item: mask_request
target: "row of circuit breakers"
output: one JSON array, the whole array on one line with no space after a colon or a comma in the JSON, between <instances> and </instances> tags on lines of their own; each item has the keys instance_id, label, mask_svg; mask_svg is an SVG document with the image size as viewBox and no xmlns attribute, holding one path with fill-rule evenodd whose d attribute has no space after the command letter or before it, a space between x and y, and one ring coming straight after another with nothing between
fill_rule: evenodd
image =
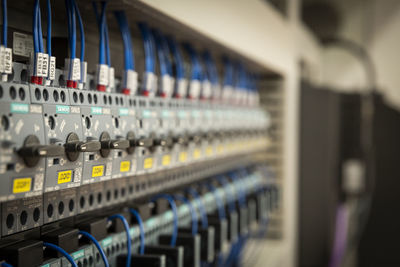
<instances>
[{"instance_id":1,"label":"row of circuit breakers","mask_svg":"<svg viewBox=\"0 0 400 267\"><path fill-rule=\"evenodd\" d=\"M62 255L49 249L43 250L43 241L47 240L57 244L68 251L78 266L103 266L103 262L96 247L84 238L78 239L78 229L85 229L98 239L112 266L124 266L127 256L126 238L122 224L118 227L107 222L107 216L115 213L124 214L132 227L129 231L132 242L132 266L143 266L150 263L154 266L201 266L204 262L218 266L228 266L225 260L236 261L230 254L238 246L243 246L244 238L261 230L248 230L255 225L263 226L267 220L267 212L277 205L277 188L269 181L266 172L259 172L260 166L253 165L245 160L246 156L266 149L269 119L265 112L257 107L240 107L213 102L176 99L152 98L86 90L79 90L56 86L44 86L3 81L0 85L0 105L1 129L0 133L1 217L0 259L15 266L72 266ZM188 204L177 198L179 222L177 244L171 246L170 241L174 226L173 209L148 198L161 192L180 194L193 202ZM139 226L127 207L141 210L147 246L144 253L140 254ZM227 179L207 178L230 168L229 174L236 176L235 171L238 166L250 166L237 182L232 178ZM191 233L190 225L194 221L190 211L191 204L198 214L198 234ZM33 229L33 238L13 238L18 233L24 233ZM23 64L14 63L14 72L17 76L26 68ZM227 219L219 213L216 198L221 200ZM200 176L191 180L192 170L197 170ZM188 189L196 188L200 195L191 195ZM143 202L142 197L154 205L137 205ZM208 220L209 225L205 227L203 220ZM199 178L208 182L198 183ZM217 169L225 164L229 167ZM172 191L176 187L181 191Z\"/></svg>"},{"instance_id":2,"label":"row of circuit breakers","mask_svg":"<svg viewBox=\"0 0 400 267\"><path fill-rule=\"evenodd\" d=\"M265 235L270 213L277 209L279 201L279 189L266 165L265 152L268 147L269 115L259 106L255 77L239 63L235 67L226 60L224 64L224 81L219 81L217 68L208 51L201 60L189 44L183 45L190 61L184 62L175 41L143 23L138 23L143 41L145 69L141 76L135 71L131 35L124 11L113 10L119 26L124 46L124 69L122 79L115 79L110 57L106 11L107 1L92 3L101 6L101 12L96 13L99 26L99 61L95 75L87 74L87 63L84 59L85 44L84 27L77 3L73 0L65 0L68 25L68 48L52 47L67 50L64 67L56 68L56 59L51 53L51 0L47 1L47 31L46 50L43 41L39 0L34 1L32 43L28 42L29 33L13 32L13 49L7 47L7 2L2 0L2 31L0 52L0 266L80 266L152 266L169 267L234 266L238 263L248 239ZM76 29L80 29L80 57L76 56Z\"/></svg>"}]
</instances>

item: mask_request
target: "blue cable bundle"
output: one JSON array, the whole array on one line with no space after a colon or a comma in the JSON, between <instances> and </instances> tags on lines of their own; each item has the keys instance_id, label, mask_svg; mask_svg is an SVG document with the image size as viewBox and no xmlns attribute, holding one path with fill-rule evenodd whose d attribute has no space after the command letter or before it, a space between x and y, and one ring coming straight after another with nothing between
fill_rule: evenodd
<instances>
[{"instance_id":1,"label":"blue cable bundle","mask_svg":"<svg viewBox=\"0 0 400 267\"><path fill-rule=\"evenodd\" d=\"M131 246L130 229L129 225L126 219L123 215L119 214L116 214L109 217L108 220L111 221L115 219L117 219L121 220L124 226L125 232L126 230L127 244L127 254L126 267L130 267L131 265L131 253L132 251Z\"/></svg>"},{"instance_id":2,"label":"blue cable bundle","mask_svg":"<svg viewBox=\"0 0 400 267\"><path fill-rule=\"evenodd\" d=\"M123 42L124 50L124 62L125 70L135 70L133 51L133 49L130 32L127 19L124 11L115 11L114 14L116 18L121 34Z\"/></svg>"},{"instance_id":3,"label":"blue cable bundle","mask_svg":"<svg viewBox=\"0 0 400 267\"><path fill-rule=\"evenodd\" d=\"M189 200L185 197L182 195L176 195L174 196L175 200L178 200L188 205L191 213L192 229L192 235L196 235L198 230L198 221L197 214L190 200Z\"/></svg>"},{"instance_id":4,"label":"blue cable bundle","mask_svg":"<svg viewBox=\"0 0 400 267\"><path fill-rule=\"evenodd\" d=\"M193 188L189 188L187 191L198 203L200 212L201 214L202 228L204 229L208 227L208 222L207 213L204 206L202 201L197 191Z\"/></svg>"},{"instance_id":5,"label":"blue cable bundle","mask_svg":"<svg viewBox=\"0 0 400 267\"><path fill-rule=\"evenodd\" d=\"M168 75L170 75L167 65L166 60L167 60L166 57L162 43L161 34L158 30L153 29L151 32L155 42L155 46L157 51L159 65L160 71L161 76Z\"/></svg>"},{"instance_id":6,"label":"blue cable bundle","mask_svg":"<svg viewBox=\"0 0 400 267\"><path fill-rule=\"evenodd\" d=\"M225 219L226 217L225 209L224 207L223 200L222 200L217 192L215 186L210 183L209 183L206 185L208 189L212 192L216 201L216 203L218 210L218 214L220 219Z\"/></svg>"},{"instance_id":7,"label":"blue cable bundle","mask_svg":"<svg viewBox=\"0 0 400 267\"><path fill-rule=\"evenodd\" d=\"M81 230L81 231L77 232L81 235L87 238L92 241L92 242L96 247L101 256L104 263L105 267L109 267L109 263L103 249L102 249L100 244L90 233Z\"/></svg>"},{"instance_id":8,"label":"blue cable bundle","mask_svg":"<svg viewBox=\"0 0 400 267\"><path fill-rule=\"evenodd\" d=\"M43 242L43 246L46 248L48 248L56 251L63 255L69 262L72 266L73 267L77 267L77 265L74 260L65 250L58 246L54 244L46 242ZM6 265L1 265L4 266L8 266ZM9 266L11 266L10 264Z\"/></svg>"},{"instance_id":9,"label":"blue cable bundle","mask_svg":"<svg viewBox=\"0 0 400 267\"><path fill-rule=\"evenodd\" d=\"M184 67L183 58L180 50L174 38L172 37L168 37L170 38L167 38L168 45L171 51L175 61L175 65L176 77L177 80L186 78L185 77L185 71Z\"/></svg>"},{"instance_id":10,"label":"blue cable bundle","mask_svg":"<svg viewBox=\"0 0 400 267\"><path fill-rule=\"evenodd\" d=\"M173 77L173 69L171 59L171 50L168 43L166 36L161 33L159 34L160 40L160 41L163 51L165 58L165 62L168 74L172 77Z\"/></svg>"},{"instance_id":11,"label":"blue cable bundle","mask_svg":"<svg viewBox=\"0 0 400 267\"><path fill-rule=\"evenodd\" d=\"M148 28L147 24L143 23L139 23L138 25L143 39L144 44L145 58L145 71L148 72L155 73L155 54L154 49L153 38L149 28Z\"/></svg>"},{"instance_id":12,"label":"blue cable bundle","mask_svg":"<svg viewBox=\"0 0 400 267\"><path fill-rule=\"evenodd\" d=\"M174 219L173 224L173 232L170 244L171 246L175 247L178 234L178 213L176 205L174 200L173 197L167 194L162 194L155 196L152 200L152 202L156 201L158 199L162 198L166 199L169 203L172 210Z\"/></svg>"},{"instance_id":13,"label":"blue cable bundle","mask_svg":"<svg viewBox=\"0 0 400 267\"><path fill-rule=\"evenodd\" d=\"M139 252L142 256L144 254L145 250L145 231L143 222L139 213L134 209L131 208L129 209L130 213L134 215L138 223L140 232L140 247Z\"/></svg>"}]
</instances>

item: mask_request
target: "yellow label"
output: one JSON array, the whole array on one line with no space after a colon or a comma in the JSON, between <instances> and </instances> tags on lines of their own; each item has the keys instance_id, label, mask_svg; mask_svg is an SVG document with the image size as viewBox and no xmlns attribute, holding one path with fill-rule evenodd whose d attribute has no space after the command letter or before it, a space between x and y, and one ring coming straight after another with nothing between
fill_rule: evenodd
<instances>
[{"instance_id":1,"label":"yellow label","mask_svg":"<svg viewBox=\"0 0 400 267\"><path fill-rule=\"evenodd\" d=\"M92 177L98 177L103 176L104 172L104 165L100 165L96 166L93 166L92 171Z\"/></svg>"},{"instance_id":2,"label":"yellow label","mask_svg":"<svg viewBox=\"0 0 400 267\"><path fill-rule=\"evenodd\" d=\"M193 158L196 159L200 158L201 154L201 153L200 149L195 149L193 153Z\"/></svg>"},{"instance_id":3,"label":"yellow label","mask_svg":"<svg viewBox=\"0 0 400 267\"><path fill-rule=\"evenodd\" d=\"M145 158L144 161L144 169L148 169L152 168L153 164L153 158L149 157L150 158Z\"/></svg>"},{"instance_id":4,"label":"yellow label","mask_svg":"<svg viewBox=\"0 0 400 267\"><path fill-rule=\"evenodd\" d=\"M120 172L128 172L130 170L131 162L129 161L122 161L120 164Z\"/></svg>"},{"instance_id":5,"label":"yellow label","mask_svg":"<svg viewBox=\"0 0 400 267\"><path fill-rule=\"evenodd\" d=\"M180 152L179 157L179 161L181 162L185 162L187 159L187 152Z\"/></svg>"},{"instance_id":6,"label":"yellow label","mask_svg":"<svg viewBox=\"0 0 400 267\"><path fill-rule=\"evenodd\" d=\"M171 160L171 156L169 155L164 155L162 158L162 164L163 166L167 166L170 165Z\"/></svg>"},{"instance_id":7,"label":"yellow label","mask_svg":"<svg viewBox=\"0 0 400 267\"><path fill-rule=\"evenodd\" d=\"M31 189L32 178L28 177L29 178L20 178L14 179L13 184L13 193L18 193L29 192Z\"/></svg>"},{"instance_id":8,"label":"yellow label","mask_svg":"<svg viewBox=\"0 0 400 267\"><path fill-rule=\"evenodd\" d=\"M222 153L224 149L223 145L218 145L217 148L217 152L218 154Z\"/></svg>"},{"instance_id":9,"label":"yellow label","mask_svg":"<svg viewBox=\"0 0 400 267\"><path fill-rule=\"evenodd\" d=\"M62 171L58 172L58 184L61 184L70 182L72 179L72 170L68 170L66 171Z\"/></svg>"},{"instance_id":10,"label":"yellow label","mask_svg":"<svg viewBox=\"0 0 400 267\"><path fill-rule=\"evenodd\" d=\"M210 146L206 148L206 155L208 156L212 156L213 152L213 150L211 146Z\"/></svg>"}]
</instances>

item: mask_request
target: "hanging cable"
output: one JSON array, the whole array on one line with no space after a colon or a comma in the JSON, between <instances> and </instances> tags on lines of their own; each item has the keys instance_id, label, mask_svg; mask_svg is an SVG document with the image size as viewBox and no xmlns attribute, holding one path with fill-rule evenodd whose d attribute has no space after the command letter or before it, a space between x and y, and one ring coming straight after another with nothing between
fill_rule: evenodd
<instances>
[{"instance_id":1,"label":"hanging cable","mask_svg":"<svg viewBox=\"0 0 400 267\"><path fill-rule=\"evenodd\" d=\"M101 256L104 263L105 267L109 267L109 263L103 249L101 247L100 243L89 233L85 231L80 230L78 233L83 236L87 238L92 241L92 242L96 247L98 251Z\"/></svg>"},{"instance_id":2,"label":"hanging cable","mask_svg":"<svg viewBox=\"0 0 400 267\"><path fill-rule=\"evenodd\" d=\"M232 191L227 188L231 186L230 185L226 177L220 176L218 176L217 179L221 185L222 185L226 188L226 192L229 192L228 201L228 206L229 212L235 212L236 210L234 200L234 195Z\"/></svg>"},{"instance_id":3,"label":"hanging cable","mask_svg":"<svg viewBox=\"0 0 400 267\"><path fill-rule=\"evenodd\" d=\"M43 246L46 248L54 250L58 252L64 256L72 266L73 267L77 267L77 265L74 260L65 250L58 246L54 244L46 242L43 242ZM1 265L4 266L8 266L6 265ZM10 266L12 265L7 265Z\"/></svg>"},{"instance_id":4,"label":"hanging cable","mask_svg":"<svg viewBox=\"0 0 400 267\"><path fill-rule=\"evenodd\" d=\"M186 191L197 201L198 205L198 208L200 212L201 216L202 228L205 229L208 227L208 222L207 213L205 209L204 205L198 193L195 189L191 187Z\"/></svg>"},{"instance_id":5,"label":"hanging cable","mask_svg":"<svg viewBox=\"0 0 400 267\"><path fill-rule=\"evenodd\" d=\"M123 215L119 214L116 214L109 217L108 220L111 221L115 219L120 219L123 224L126 233L127 241L127 254L126 267L130 267L131 265L131 243L130 232L130 228L128 223L126 219Z\"/></svg>"},{"instance_id":6,"label":"hanging cable","mask_svg":"<svg viewBox=\"0 0 400 267\"><path fill-rule=\"evenodd\" d=\"M176 205L174 200L172 196L165 194L160 194L162 195L158 195L152 199L152 202L154 202L158 199L162 198L167 200L168 201L173 213L173 231L170 244L171 246L175 247L178 234L178 213Z\"/></svg>"},{"instance_id":7,"label":"hanging cable","mask_svg":"<svg viewBox=\"0 0 400 267\"><path fill-rule=\"evenodd\" d=\"M192 228L192 235L196 235L198 230L198 220L196 211L193 205L190 200L189 200L185 197L182 195L174 195L175 200L178 200L188 205L191 214Z\"/></svg>"},{"instance_id":8,"label":"hanging cable","mask_svg":"<svg viewBox=\"0 0 400 267\"><path fill-rule=\"evenodd\" d=\"M143 222L141 217L139 213L135 209L131 208L129 210L131 214L135 216L137 222L138 222L140 234L140 247L139 252L142 256L144 254L145 250L145 231Z\"/></svg>"}]
</instances>

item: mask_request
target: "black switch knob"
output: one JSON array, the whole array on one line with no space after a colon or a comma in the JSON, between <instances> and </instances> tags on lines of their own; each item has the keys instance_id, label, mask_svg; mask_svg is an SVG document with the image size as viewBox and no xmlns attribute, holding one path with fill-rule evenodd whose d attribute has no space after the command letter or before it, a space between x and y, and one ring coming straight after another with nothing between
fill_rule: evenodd
<instances>
[{"instance_id":1,"label":"black switch knob","mask_svg":"<svg viewBox=\"0 0 400 267\"><path fill-rule=\"evenodd\" d=\"M80 151L81 152L95 152L100 150L101 149L101 145L99 141L91 140L86 142L80 141L78 135L75 133L70 133L67 138L66 143L65 145L64 145L67 157L70 161L75 161L78 159Z\"/></svg>"},{"instance_id":2,"label":"black switch knob","mask_svg":"<svg viewBox=\"0 0 400 267\"><path fill-rule=\"evenodd\" d=\"M180 145L187 145L188 143L188 141L189 139L187 134L183 134L181 135L175 136L173 139L175 143L179 144Z\"/></svg>"},{"instance_id":3,"label":"black switch knob","mask_svg":"<svg viewBox=\"0 0 400 267\"><path fill-rule=\"evenodd\" d=\"M101 145L100 154L101 152L102 157L108 157L109 154L111 149L127 149L130 147L130 143L129 140L121 139L119 139L111 140L110 136L107 132L103 132L100 137L100 141Z\"/></svg>"},{"instance_id":4,"label":"black switch knob","mask_svg":"<svg viewBox=\"0 0 400 267\"><path fill-rule=\"evenodd\" d=\"M25 139L23 147L16 152L23 158L25 163L28 167L32 167L36 166L39 161L41 157L56 157L64 155L64 147L57 145L40 145L40 142L37 136L33 135L30 135Z\"/></svg>"},{"instance_id":5,"label":"black switch knob","mask_svg":"<svg viewBox=\"0 0 400 267\"><path fill-rule=\"evenodd\" d=\"M130 131L129 131L127 135L127 136L126 140L127 139L129 143L129 147L127 149L128 154L132 154L134 152L136 145L136 138L134 132Z\"/></svg>"},{"instance_id":6,"label":"black switch knob","mask_svg":"<svg viewBox=\"0 0 400 267\"><path fill-rule=\"evenodd\" d=\"M172 137L168 135L169 136L163 136L155 140L154 143L155 145L163 147L171 147L173 144L173 139Z\"/></svg>"},{"instance_id":7,"label":"black switch knob","mask_svg":"<svg viewBox=\"0 0 400 267\"><path fill-rule=\"evenodd\" d=\"M149 148L153 146L154 144L154 139L150 137L144 137L140 138L137 142L137 146L146 147L144 148Z\"/></svg>"},{"instance_id":8,"label":"black switch knob","mask_svg":"<svg viewBox=\"0 0 400 267\"><path fill-rule=\"evenodd\" d=\"M190 136L190 141L196 144L199 144L200 143L202 138L201 137L201 136L197 134L193 134L195 135Z\"/></svg>"}]
</instances>

